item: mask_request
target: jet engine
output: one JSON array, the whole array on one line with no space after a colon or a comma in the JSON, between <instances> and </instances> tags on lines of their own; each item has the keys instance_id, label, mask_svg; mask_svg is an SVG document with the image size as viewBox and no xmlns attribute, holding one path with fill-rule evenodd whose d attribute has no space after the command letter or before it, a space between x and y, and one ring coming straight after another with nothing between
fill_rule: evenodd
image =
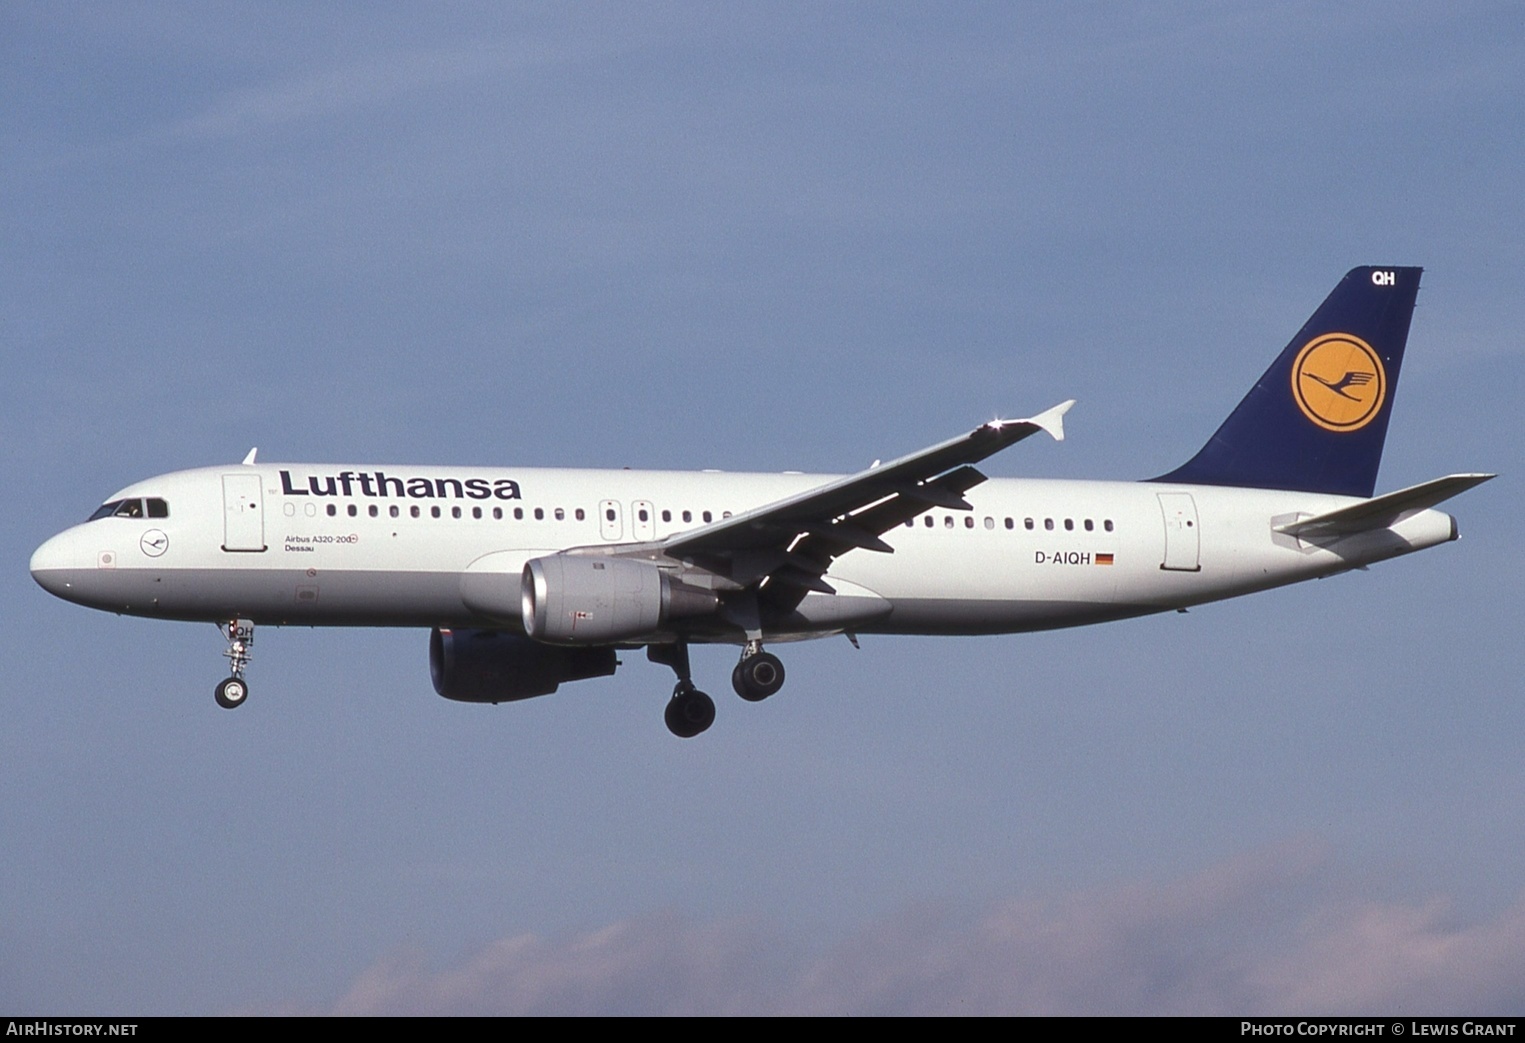
<instances>
[{"instance_id":1,"label":"jet engine","mask_svg":"<svg viewBox=\"0 0 1525 1043\"><path fill-rule=\"evenodd\" d=\"M522 573L522 616L525 633L539 641L569 644L592 644L632 640L660 630L668 621L715 612L719 600L712 591L689 586L653 565L629 559L558 554L529 560Z\"/></svg>"},{"instance_id":2,"label":"jet engine","mask_svg":"<svg viewBox=\"0 0 1525 1043\"><path fill-rule=\"evenodd\" d=\"M561 683L614 674L617 666L616 650L609 647L576 648L547 645L507 631L435 628L431 633L429 656L433 685L440 696L457 701L494 703L518 700L554 693Z\"/></svg>"}]
</instances>

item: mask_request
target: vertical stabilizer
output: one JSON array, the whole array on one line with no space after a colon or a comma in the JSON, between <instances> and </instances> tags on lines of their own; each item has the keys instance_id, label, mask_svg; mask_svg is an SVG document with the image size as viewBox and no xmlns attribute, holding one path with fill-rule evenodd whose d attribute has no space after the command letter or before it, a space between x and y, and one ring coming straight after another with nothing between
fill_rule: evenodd
<instances>
[{"instance_id":1,"label":"vertical stabilizer","mask_svg":"<svg viewBox=\"0 0 1525 1043\"><path fill-rule=\"evenodd\" d=\"M1203 448L1183 466L1152 481L1292 490L1370 497L1374 489L1422 269L1418 267L1356 267L1347 274Z\"/></svg>"}]
</instances>

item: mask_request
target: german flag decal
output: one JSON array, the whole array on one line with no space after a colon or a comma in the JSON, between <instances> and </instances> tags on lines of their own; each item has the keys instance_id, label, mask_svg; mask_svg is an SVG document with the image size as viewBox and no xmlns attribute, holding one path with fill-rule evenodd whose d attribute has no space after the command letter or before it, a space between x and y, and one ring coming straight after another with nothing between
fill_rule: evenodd
<instances>
[{"instance_id":1,"label":"german flag decal","mask_svg":"<svg viewBox=\"0 0 1525 1043\"><path fill-rule=\"evenodd\" d=\"M1114 562L1114 555L1111 553L1097 553L1094 558L1095 564L1100 565L1104 565L1111 566Z\"/></svg>"}]
</instances>

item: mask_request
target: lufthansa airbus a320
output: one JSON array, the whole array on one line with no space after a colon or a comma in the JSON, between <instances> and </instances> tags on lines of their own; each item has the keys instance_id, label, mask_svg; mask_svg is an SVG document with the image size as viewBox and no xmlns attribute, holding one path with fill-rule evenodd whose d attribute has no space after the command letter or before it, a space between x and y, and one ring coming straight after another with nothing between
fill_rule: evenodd
<instances>
[{"instance_id":1,"label":"lufthansa airbus a320","mask_svg":"<svg viewBox=\"0 0 1525 1043\"><path fill-rule=\"evenodd\" d=\"M242 464L178 472L135 483L113 494L88 520L46 541L30 559L34 580L60 598L109 612L219 624L232 668L214 694L223 708L243 705L255 625L429 627L429 660L435 689L448 699L497 703L553 693L562 683L614 674L620 650L640 649L678 675L664 718L674 734L690 738L712 725L716 706L690 678L691 642L738 644L732 684L742 699L759 702L780 690L786 673L770 644L840 634L999 634L1076 626L1177 609L1337 573L1457 539L1457 523L1436 505L1491 478L1488 474L1454 474L1374 498L1375 484L1421 274L1416 267L1359 267L1347 274L1202 449L1168 475L1137 482L987 479L976 464L1039 431L1062 440L1067 401L1027 419L994 421L937 445L849 476L262 463L252 450Z\"/></svg>"}]
</instances>

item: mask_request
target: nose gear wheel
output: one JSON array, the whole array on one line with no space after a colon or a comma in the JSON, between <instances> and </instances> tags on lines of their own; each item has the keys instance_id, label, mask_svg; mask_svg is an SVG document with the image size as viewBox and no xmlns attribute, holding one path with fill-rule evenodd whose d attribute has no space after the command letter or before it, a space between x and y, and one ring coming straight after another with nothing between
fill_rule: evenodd
<instances>
[{"instance_id":1,"label":"nose gear wheel","mask_svg":"<svg viewBox=\"0 0 1525 1043\"><path fill-rule=\"evenodd\" d=\"M235 709L244 704L248 697L249 687L243 675L252 657L251 649L254 639L254 622L247 619L234 619L218 626L228 640L228 649L223 653L230 663L230 676L216 686L214 697L218 705L225 709Z\"/></svg>"}]
</instances>

